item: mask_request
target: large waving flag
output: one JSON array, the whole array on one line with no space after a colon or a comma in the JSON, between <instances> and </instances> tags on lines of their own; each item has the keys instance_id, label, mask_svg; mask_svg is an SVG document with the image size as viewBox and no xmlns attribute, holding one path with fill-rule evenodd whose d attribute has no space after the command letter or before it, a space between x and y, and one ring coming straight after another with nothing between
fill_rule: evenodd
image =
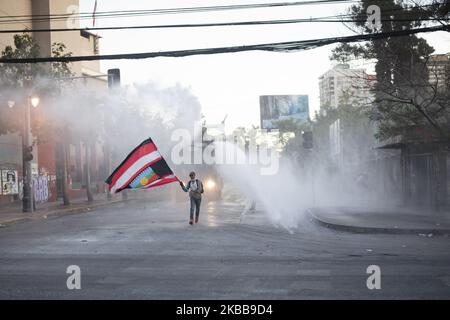
<instances>
[{"instance_id":1,"label":"large waving flag","mask_svg":"<svg viewBox=\"0 0 450 320\"><path fill-rule=\"evenodd\" d=\"M126 189L146 189L158 186L177 181L180 181L174 174L167 164L166 162L157 149L151 138L144 141L129 154L125 159L113 172L105 181L109 186L110 193L116 193Z\"/></svg>"}]
</instances>

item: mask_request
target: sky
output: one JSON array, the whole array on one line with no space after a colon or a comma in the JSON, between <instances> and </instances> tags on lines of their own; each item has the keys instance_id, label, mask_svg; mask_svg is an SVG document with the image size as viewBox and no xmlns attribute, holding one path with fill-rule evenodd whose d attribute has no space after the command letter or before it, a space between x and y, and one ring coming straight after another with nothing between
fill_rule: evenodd
<instances>
[{"instance_id":1,"label":"sky","mask_svg":"<svg viewBox=\"0 0 450 320\"><path fill-rule=\"evenodd\" d=\"M178 58L156 58L140 60L124 60L102 61L101 66L103 72L110 68L121 68L122 84L154 82L163 88L177 84L191 89L198 98L202 106L202 111L208 123L218 123L227 115L227 129L243 126L259 125L259 96L277 94L305 94L309 96L310 116L319 108L319 94L318 77L333 66L329 59L333 45L310 50L287 53L274 53L254 51L248 52L197 56ZM101 37L100 54L133 53L242 45L300 40L350 35L355 34L340 23L301 23L285 25L166 29L159 29L98 31ZM294 6L288 7L170 15L156 15L128 18L96 19L95 27L165 24L221 22L279 19L290 19L331 16L346 13L349 3ZM277 2L285 2L278 0L203 0L155 0L151 1L139 0L128 1L112 0L97 0L97 11L148 9ZM450 52L450 35L444 31L424 36L438 53ZM95 0L80 0L80 12L92 12ZM369 63L357 63L353 67L371 68ZM92 20L82 21L81 26L92 27Z\"/></svg>"}]
</instances>

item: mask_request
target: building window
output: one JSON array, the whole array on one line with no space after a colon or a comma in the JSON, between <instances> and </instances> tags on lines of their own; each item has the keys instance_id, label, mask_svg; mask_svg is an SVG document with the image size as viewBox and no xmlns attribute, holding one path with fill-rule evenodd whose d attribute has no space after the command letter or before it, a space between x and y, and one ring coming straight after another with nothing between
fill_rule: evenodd
<instances>
[{"instance_id":1,"label":"building window","mask_svg":"<svg viewBox=\"0 0 450 320\"><path fill-rule=\"evenodd\" d=\"M80 36L85 38L89 40L90 38L90 34L87 32L83 30L80 31Z\"/></svg>"}]
</instances>

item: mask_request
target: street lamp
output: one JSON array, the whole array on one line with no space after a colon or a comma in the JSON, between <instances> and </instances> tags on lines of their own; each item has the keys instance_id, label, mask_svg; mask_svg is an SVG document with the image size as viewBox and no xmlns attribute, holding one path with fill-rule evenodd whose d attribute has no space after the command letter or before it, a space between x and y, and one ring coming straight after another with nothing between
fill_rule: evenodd
<instances>
[{"instance_id":1,"label":"street lamp","mask_svg":"<svg viewBox=\"0 0 450 320\"><path fill-rule=\"evenodd\" d=\"M35 96L31 97L30 96L30 101L31 105L35 108L39 105L40 100L39 97Z\"/></svg>"}]
</instances>

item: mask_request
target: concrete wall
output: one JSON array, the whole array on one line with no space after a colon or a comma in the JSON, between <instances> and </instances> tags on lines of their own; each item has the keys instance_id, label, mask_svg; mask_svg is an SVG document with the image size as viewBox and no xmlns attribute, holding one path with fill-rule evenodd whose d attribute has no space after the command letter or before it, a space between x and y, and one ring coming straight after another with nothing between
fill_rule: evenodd
<instances>
[{"instance_id":1,"label":"concrete wall","mask_svg":"<svg viewBox=\"0 0 450 320\"><path fill-rule=\"evenodd\" d=\"M20 134L14 133L16 134L11 134L0 136L0 169L5 168L12 168L17 169L22 167L21 162L22 164L22 153L21 142L22 140Z\"/></svg>"},{"instance_id":2,"label":"concrete wall","mask_svg":"<svg viewBox=\"0 0 450 320\"><path fill-rule=\"evenodd\" d=\"M0 0L0 15L4 16L25 15L30 15L32 12L32 5L30 0L13 0L15 1L7 0ZM31 30L32 26L31 22L16 22L18 23L4 24L2 25L2 29L23 29L27 28ZM0 34L0 46L2 52L5 46L13 44L13 34Z\"/></svg>"}]
</instances>

